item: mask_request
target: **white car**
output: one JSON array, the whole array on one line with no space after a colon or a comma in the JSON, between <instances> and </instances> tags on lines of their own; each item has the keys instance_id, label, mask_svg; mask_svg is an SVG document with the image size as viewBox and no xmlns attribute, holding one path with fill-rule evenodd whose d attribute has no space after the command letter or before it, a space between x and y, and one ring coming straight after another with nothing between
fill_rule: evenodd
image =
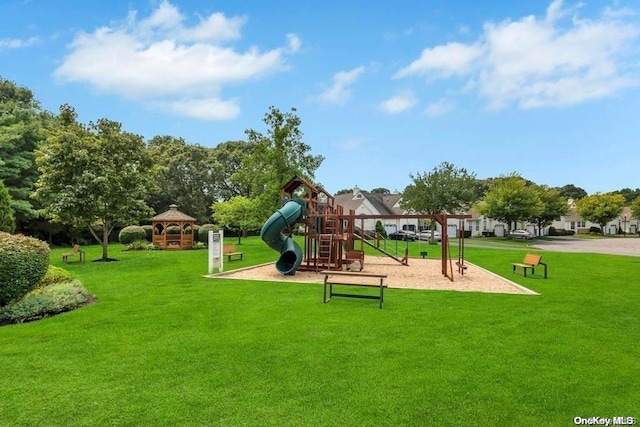
<instances>
[{"instance_id":1,"label":"white car","mask_svg":"<svg viewBox=\"0 0 640 427\"><path fill-rule=\"evenodd\" d=\"M534 238L535 236L534 234L526 230L512 230L507 236L507 238L516 239L524 239L529 240Z\"/></svg>"},{"instance_id":2,"label":"white car","mask_svg":"<svg viewBox=\"0 0 640 427\"><path fill-rule=\"evenodd\" d=\"M420 240L424 241L428 241L430 240L432 235L432 231L430 230L424 230L424 231L417 233L417 239ZM435 241L439 242L442 240L441 233L437 231L433 231L434 234L433 237Z\"/></svg>"}]
</instances>

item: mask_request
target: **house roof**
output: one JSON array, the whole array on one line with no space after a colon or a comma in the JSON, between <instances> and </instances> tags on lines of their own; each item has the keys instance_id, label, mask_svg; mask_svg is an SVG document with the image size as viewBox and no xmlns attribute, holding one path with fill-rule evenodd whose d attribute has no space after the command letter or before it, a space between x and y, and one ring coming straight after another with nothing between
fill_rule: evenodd
<instances>
[{"instance_id":1,"label":"house roof","mask_svg":"<svg viewBox=\"0 0 640 427\"><path fill-rule=\"evenodd\" d=\"M352 210L357 210L366 199L375 208L378 214L383 215L399 215L404 213L404 210L399 208L394 208L402 196L399 194L389 194L367 193L358 191L358 193L362 195L362 198L355 198L354 194L350 193L337 195L335 197L335 203L344 206L345 211Z\"/></svg>"},{"instance_id":2,"label":"house roof","mask_svg":"<svg viewBox=\"0 0 640 427\"><path fill-rule=\"evenodd\" d=\"M177 210L177 205L173 204L169 206L169 210L163 213L157 215L152 218L152 221L174 221L181 222L179 221L185 222L189 221L190 222L195 222L195 218L192 217L184 213Z\"/></svg>"}]
</instances>

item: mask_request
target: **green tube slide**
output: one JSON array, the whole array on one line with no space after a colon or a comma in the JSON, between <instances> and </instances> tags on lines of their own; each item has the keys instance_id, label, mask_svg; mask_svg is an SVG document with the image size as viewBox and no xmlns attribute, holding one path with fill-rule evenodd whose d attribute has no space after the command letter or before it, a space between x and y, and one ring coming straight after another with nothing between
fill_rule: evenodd
<instances>
[{"instance_id":1,"label":"green tube slide","mask_svg":"<svg viewBox=\"0 0 640 427\"><path fill-rule=\"evenodd\" d=\"M282 208L277 211L266 221L261 230L260 235L262 239L267 245L281 254L276 264L277 271L284 275L293 275L303 260L303 255L300 246L290 237L282 233L282 230L301 220L304 215L305 202L301 200L290 200L284 204Z\"/></svg>"}]
</instances>

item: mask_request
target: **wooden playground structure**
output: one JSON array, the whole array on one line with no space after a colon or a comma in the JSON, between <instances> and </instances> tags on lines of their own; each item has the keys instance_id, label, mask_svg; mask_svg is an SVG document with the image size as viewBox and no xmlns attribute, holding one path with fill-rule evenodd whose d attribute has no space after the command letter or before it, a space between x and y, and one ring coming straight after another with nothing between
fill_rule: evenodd
<instances>
[{"instance_id":1,"label":"wooden playground structure","mask_svg":"<svg viewBox=\"0 0 640 427\"><path fill-rule=\"evenodd\" d=\"M304 237L303 260L297 270L318 272L329 270L340 271L356 262L360 262L360 269L364 269L364 246L368 246L402 265L409 265L409 250L407 246L402 257L393 254L380 247L378 238L375 244L368 241L364 228L364 221L368 219L393 220L406 219L433 219L446 231L448 219L458 219L458 258L455 264L459 273L463 275L466 268L464 261L464 219L472 217L468 215L453 215L441 214L433 215L421 214L399 215L369 215L357 214L352 210L345 212L344 207L335 203L335 198L325 190L317 187L300 177L295 177L282 187L282 199L300 199L306 204L306 213L300 223L304 228L302 233ZM441 264L442 274L453 281L453 261L450 256L449 239L443 231Z\"/></svg>"}]
</instances>

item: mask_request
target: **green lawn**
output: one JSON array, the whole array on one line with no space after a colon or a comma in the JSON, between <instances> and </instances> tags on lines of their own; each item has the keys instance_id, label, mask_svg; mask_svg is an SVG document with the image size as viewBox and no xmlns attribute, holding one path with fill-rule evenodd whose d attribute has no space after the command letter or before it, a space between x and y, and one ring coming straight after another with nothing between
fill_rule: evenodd
<instances>
[{"instance_id":1,"label":"green lawn","mask_svg":"<svg viewBox=\"0 0 640 427\"><path fill-rule=\"evenodd\" d=\"M0 380L0 426L96 425L392 425L572 425L575 416L639 416L640 376L640 257L540 252L549 266L549 278L513 276L509 262L521 260L528 249L503 250L468 247L467 259L542 294L535 296L388 289L383 310L370 300L338 299L322 304L322 285L203 279L207 266L207 251L180 251L122 252L120 245L110 247L110 256L121 260L113 263L71 263L67 266L97 298L97 304L33 323L0 327L0 358L5 368ZM277 254L255 237L243 240L245 260L225 264L232 268L275 260ZM100 247L86 247L88 261L99 257ZM52 264L61 265L61 248L52 251ZM411 243L411 254L417 254L421 246ZM433 246L429 256L436 256L439 246Z\"/></svg>"}]
</instances>

